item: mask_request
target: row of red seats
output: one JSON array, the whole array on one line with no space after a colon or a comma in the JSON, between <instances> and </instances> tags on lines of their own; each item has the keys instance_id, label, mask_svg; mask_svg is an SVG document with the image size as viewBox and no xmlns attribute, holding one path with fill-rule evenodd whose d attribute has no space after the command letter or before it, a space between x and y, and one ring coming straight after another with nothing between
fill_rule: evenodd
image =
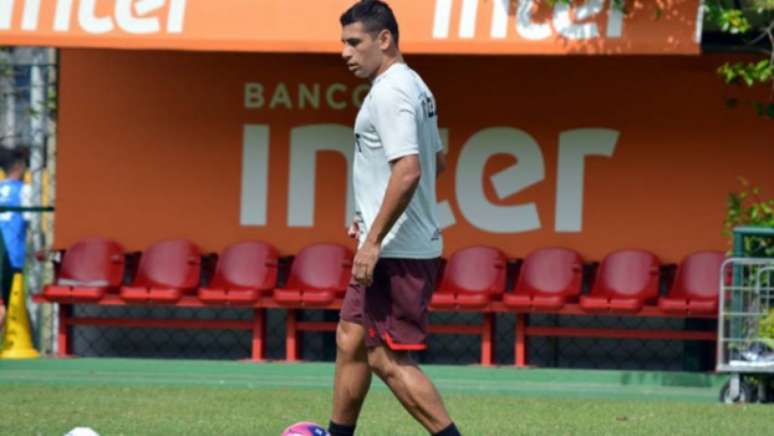
<instances>
[{"instance_id":1,"label":"row of red seats","mask_svg":"<svg viewBox=\"0 0 774 436\"><path fill-rule=\"evenodd\" d=\"M661 311L676 314L714 314L718 310L719 276L724 257L721 251L699 251L688 256L681 262L667 295L659 297L660 261L654 254L644 250L620 250L607 255L599 264L589 295L582 295L583 271L583 259L576 251L565 248L548 248L538 250L528 255L519 269L515 271L515 286L512 292L506 292L506 257L501 251L490 247L473 247L456 252L449 260L440 286L433 298L432 305L438 308L449 307L483 307L493 301L501 300L505 306L513 309L549 312L559 311L568 303L578 303L583 310L590 313L638 313L644 306L656 303Z\"/></svg>"},{"instance_id":2,"label":"row of red seats","mask_svg":"<svg viewBox=\"0 0 774 436\"><path fill-rule=\"evenodd\" d=\"M47 301L69 303L82 303L97 302L107 295L115 294L128 303L159 303L174 304L184 296L196 294L203 303L235 305L253 305L261 298L272 294L277 301L292 303L308 302L324 306L345 290L350 278L352 252L345 247L332 244L320 244L308 247L298 254L294 260L289 278L283 288L276 288L278 275L279 259L277 250L267 243L252 241L239 243L226 248L218 260L213 277L205 287L199 287L202 270L202 253L194 243L186 240L171 240L159 242L149 247L141 254L138 267L130 284L123 284L127 266L123 247L115 241L98 238L89 238L76 243L64 253L56 282L44 288L43 295Z\"/></svg>"},{"instance_id":3,"label":"row of red seats","mask_svg":"<svg viewBox=\"0 0 774 436\"><path fill-rule=\"evenodd\" d=\"M237 243L225 249L218 258L212 278L205 286L200 286L202 254L197 245L185 240L170 240L153 244L141 254L136 272L130 284L122 284L127 268L124 248L114 241L98 238L89 238L76 243L65 252L54 284L45 287L43 296L47 301L66 303L96 303L108 294L118 295L125 303L151 303L174 304L186 295L195 296L205 304L254 306L260 299L269 297L279 305L291 307L325 307L343 297L350 279L352 252L349 248L335 244L314 244L303 249L293 258L287 280L278 288L279 256L277 250L267 243L253 241ZM659 296L660 261L655 255L643 250L622 250L609 254L599 264L589 293L582 296L583 260L577 252L564 248L548 248L532 252L512 274L513 290L508 290L508 259L499 249L481 246L459 250L449 258L430 306L438 310L485 310L492 302L520 311L559 311L567 304L573 303L589 313L637 313L646 305L656 305L664 313L689 315L696 314L710 315L717 312L719 275L724 256L722 252L706 251L692 253L681 262L667 295Z\"/></svg>"}]
</instances>

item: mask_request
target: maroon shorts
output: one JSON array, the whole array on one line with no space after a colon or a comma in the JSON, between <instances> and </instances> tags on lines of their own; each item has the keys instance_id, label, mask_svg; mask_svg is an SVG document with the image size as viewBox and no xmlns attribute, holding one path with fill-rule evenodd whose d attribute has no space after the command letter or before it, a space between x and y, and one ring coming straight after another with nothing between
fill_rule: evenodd
<instances>
[{"instance_id":1,"label":"maroon shorts","mask_svg":"<svg viewBox=\"0 0 774 436\"><path fill-rule=\"evenodd\" d=\"M371 347L385 345L394 350L422 350L426 348L424 342L427 335L428 313L428 305L435 287L440 263L440 259L405 259L383 258L378 261L375 267L372 285L367 289L353 281L349 286L340 313L340 319L362 325L366 330L366 346Z\"/></svg>"}]
</instances>

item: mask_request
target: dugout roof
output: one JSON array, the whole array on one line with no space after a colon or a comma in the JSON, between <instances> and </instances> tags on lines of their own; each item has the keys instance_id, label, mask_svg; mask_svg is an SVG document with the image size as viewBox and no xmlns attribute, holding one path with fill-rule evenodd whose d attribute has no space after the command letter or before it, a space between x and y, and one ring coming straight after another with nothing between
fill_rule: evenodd
<instances>
[{"instance_id":1,"label":"dugout roof","mask_svg":"<svg viewBox=\"0 0 774 436\"><path fill-rule=\"evenodd\" d=\"M41 46L228 51L336 53L340 50L338 17L354 0L291 1L287 0L78 0L0 0L0 44ZM572 8L561 4L537 6L533 0L390 0L401 25L401 46L405 53L447 54L699 54L702 16L699 0L632 1L625 15L610 0L590 0L578 3Z\"/></svg>"}]
</instances>

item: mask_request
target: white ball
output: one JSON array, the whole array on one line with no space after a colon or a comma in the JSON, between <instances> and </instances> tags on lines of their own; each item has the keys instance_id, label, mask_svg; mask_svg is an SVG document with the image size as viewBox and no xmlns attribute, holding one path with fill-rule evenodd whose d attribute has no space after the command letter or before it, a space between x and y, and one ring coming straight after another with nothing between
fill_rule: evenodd
<instances>
[{"instance_id":1,"label":"white ball","mask_svg":"<svg viewBox=\"0 0 774 436\"><path fill-rule=\"evenodd\" d=\"M88 427L76 427L65 434L64 436L100 436L97 432L92 429Z\"/></svg>"}]
</instances>

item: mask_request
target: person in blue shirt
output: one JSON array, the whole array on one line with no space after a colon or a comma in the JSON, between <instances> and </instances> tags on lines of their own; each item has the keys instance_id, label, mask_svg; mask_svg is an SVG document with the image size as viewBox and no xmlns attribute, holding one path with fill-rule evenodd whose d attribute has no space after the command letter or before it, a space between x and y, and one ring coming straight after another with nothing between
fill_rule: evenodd
<instances>
[{"instance_id":1,"label":"person in blue shirt","mask_svg":"<svg viewBox=\"0 0 774 436\"><path fill-rule=\"evenodd\" d=\"M18 212L0 212L0 232L6 249L6 253L0 265L2 269L2 299L3 303L0 307L0 329L4 325L5 309L9 301L12 279L14 273L23 271L25 260L26 239L29 214ZM30 206L30 187L24 183L23 179L27 168L27 153L25 148L18 148L8 151L3 163L6 178L0 182L0 206Z\"/></svg>"}]
</instances>

